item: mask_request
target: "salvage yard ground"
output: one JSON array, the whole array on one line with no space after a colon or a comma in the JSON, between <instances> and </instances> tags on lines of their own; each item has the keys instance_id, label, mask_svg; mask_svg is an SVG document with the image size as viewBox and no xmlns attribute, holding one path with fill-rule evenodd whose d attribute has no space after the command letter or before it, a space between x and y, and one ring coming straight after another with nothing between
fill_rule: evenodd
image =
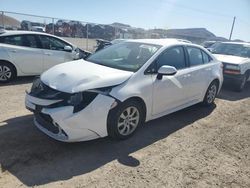
<instances>
[{"instance_id":1,"label":"salvage yard ground","mask_svg":"<svg viewBox=\"0 0 250 188\"><path fill-rule=\"evenodd\" d=\"M93 141L70 144L57 142L49 138L39 131L33 125L31 113L25 109L24 104L25 90L30 87L33 77L21 78L12 84L0 86L0 187L23 187L30 186L53 187L176 187L245 187L250 188L250 82L243 93L232 92L225 87L222 91L213 107L207 108L197 105L148 123L143 127L130 139L118 142L105 138Z\"/></svg>"}]
</instances>

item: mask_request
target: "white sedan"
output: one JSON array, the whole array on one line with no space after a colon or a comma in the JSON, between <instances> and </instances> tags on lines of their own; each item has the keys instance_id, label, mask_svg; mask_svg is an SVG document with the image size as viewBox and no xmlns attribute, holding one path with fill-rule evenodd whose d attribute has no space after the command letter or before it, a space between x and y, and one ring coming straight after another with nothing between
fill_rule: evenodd
<instances>
[{"instance_id":1,"label":"white sedan","mask_svg":"<svg viewBox=\"0 0 250 188\"><path fill-rule=\"evenodd\" d=\"M39 75L43 72L55 65L65 62L81 58L82 51L78 48L72 44L58 37L44 33L28 31L1 31L0 34L0 82L8 82L12 80L18 76L24 76Z\"/></svg>"},{"instance_id":2,"label":"white sedan","mask_svg":"<svg viewBox=\"0 0 250 188\"><path fill-rule=\"evenodd\" d=\"M145 122L165 115L201 102L207 105L211 105L220 89L223 81L222 68L221 63L214 58L208 51L200 46L183 42L173 39L143 39L139 40L130 40L119 44L115 44L92 55L86 60L79 60L75 62L70 62L55 66L42 74L41 78L34 82L32 87L26 96L26 108L34 112L34 123L41 131L53 138L60 141L71 142L89 140L107 136L117 139L125 139L134 134L138 127Z\"/></svg>"}]
</instances>

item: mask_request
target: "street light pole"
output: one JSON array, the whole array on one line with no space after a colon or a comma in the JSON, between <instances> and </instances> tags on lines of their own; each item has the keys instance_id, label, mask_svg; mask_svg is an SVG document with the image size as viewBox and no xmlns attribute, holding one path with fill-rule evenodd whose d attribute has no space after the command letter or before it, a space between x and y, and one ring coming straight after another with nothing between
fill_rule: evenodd
<instances>
[{"instance_id":1,"label":"street light pole","mask_svg":"<svg viewBox=\"0 0 250 188\"><path fill-rule=\"evenodd\" d=\"M230 41L232 36L233 31L236 18L235 16L234 16L232 25L229 39Z\"/></svg>"}]
</instances>

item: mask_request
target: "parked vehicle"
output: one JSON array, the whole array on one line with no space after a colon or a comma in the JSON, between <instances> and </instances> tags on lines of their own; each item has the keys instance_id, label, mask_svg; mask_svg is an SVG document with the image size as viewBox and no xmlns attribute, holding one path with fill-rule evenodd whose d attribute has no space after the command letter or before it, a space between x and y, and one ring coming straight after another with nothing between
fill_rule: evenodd
<instances>
[{"instance_id":1,"label":"parked vehicle","mask_svg":"<svg viewBox=\"0 0 250 188\"><path fill-rule=\"evenodd\" d=\"M44 33L28 31L2 31L0 35L0 82L8 82L19 76L40 75L41 73L55 65L65 62L81 58L85 56L84 51L81 50L74 45L58 37Z\"/></svg>"},{"instance_id":2,"label":"parked vehicle","mask_svg":"<svg viewBox=\"0 0 250 188\"><path fill-rule=\"evenodd\" d=\"M94 139L107 136L117 139L125 139L134 134L138 127L142 125L145 121L151 120L201 102L206 105L211 105L220 89L223 81L222 68L221 63L211 54L205 49L198 45L187 43L172 39L142 39L140 40L131 40L113 45L95 53L85 60L79 60L75 62L70 62L55 66L41 75L41 78L35 81L31 89L26 95L26 108L34 112L34 121L36 126L43 132L56 140L68 142L82 141Z\"/></svg>"},{"instance_id":3,"label":"parked vehicle","mask_svg":"<svg viewBox=\"0 0 250 188\"><path fill-rule=\"evenodd\" d=\"M206 41L201 44L203 47L208 49L209 48L216 43L218 42L216 41Z\"/></svg>"},{"instance_id":4,"label":"parked vehicle","mask_svg":"<svg viewBox=\"0 0 250 188\"><path fill-rule=\"evenodd\" d=\"M97 47L95 51L96 52L102 49L112 45L115 44L116 44L126 41L126 39L115 39L111 41L109 41L101 39L97 39L96 42L97 40L97 44L96 48Z\"/></svg>"},{"instance_id":5,"label":"parked vehicle","mask_svg":"<svg viewBox=\"0 0 250 188\"><path fill-rule=\"evenodd\" d=\"M242 91L244 88L247 81L250 80L250 44L248 43L227 42L223 42L215 45L212 51L216 58L222 62L223 62L224 68L224 72L223 70L225 82L227 82L231 84L236 91Z\"/></svg>"},{"instance_id":6,"label":"parked vehicle","mask_svg":"<svg viewBox=\"0 0 250 188\"><path fill-rule=\"evenodd\" d=\"M109 41L101 39L98 39L96 40L97 44L95 52L99 51L99 50L103 49L108 46L112 45L113 44Z\"/></svg>"}]
</instances>

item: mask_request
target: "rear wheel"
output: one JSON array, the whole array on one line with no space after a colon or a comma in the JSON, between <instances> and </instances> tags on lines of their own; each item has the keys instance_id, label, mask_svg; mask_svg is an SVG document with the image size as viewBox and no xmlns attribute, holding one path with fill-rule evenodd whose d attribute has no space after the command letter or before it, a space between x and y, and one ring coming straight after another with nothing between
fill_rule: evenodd
<instances>
[{"instance_id":1,"label":"rear wheel","mask_svg":"<svg viewBox=\"0 0 250 188\"><path fill-rule=\"evenodd\" d=\"M4 62L0 62L0 83L6 83L12 80L16 77L16 72L14 66L9 63Z\"/></svg>"},{"instance_id":2,"label":"rear wheel","mask_svg":"<svg viewBox=\"0 0 250 188\"><path fill-rule=\"evenodd\" d=\"M125 139L131 136L135 133L137 129L144 121L144 113L143 108L141 104L134 100L130 100L121 104L111 111L110 111L108 119L108 134L111 138L118 139Z\"/></svg>"},{"instance_id":3,"label":"rear wheel","mask_svg":"<svg viewBox=\"0 0 250 188\"><path fill-rule=\"evenodd\" d=\"M213 81L209 86L208 88L205 96L203 102L204 105L209 106L213 104L215 99L218 92L218 83L215 81Z\"/></svg>"}]
</instances>

